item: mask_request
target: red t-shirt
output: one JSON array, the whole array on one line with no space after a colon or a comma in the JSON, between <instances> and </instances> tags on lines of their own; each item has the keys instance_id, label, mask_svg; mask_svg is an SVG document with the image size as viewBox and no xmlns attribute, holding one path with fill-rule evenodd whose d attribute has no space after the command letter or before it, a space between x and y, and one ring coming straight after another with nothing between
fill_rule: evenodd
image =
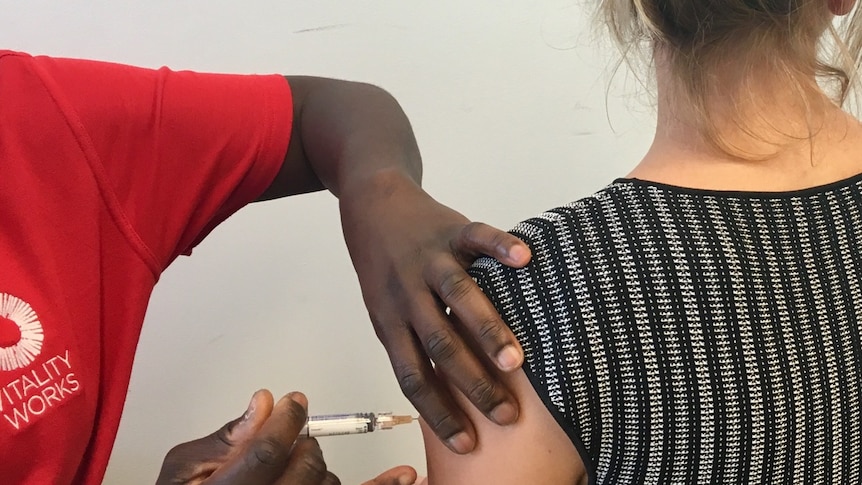
<instances>
[{"instance_id":1,"label":"red t-shirt","mask_svg":"<svg viewBox=\"0 0 862 485\"><path fill-rule=\"evenodd\" d=\"M284 77L221 75L143 69L107 63L38 57L0 50L0 480L3 484L100 483L114 442L128 386L134 353L149 297L160 274L178 255L186 253L219 223L267 189L284 160L291 129L293 100Z\"/></svg>"}]
</instances>

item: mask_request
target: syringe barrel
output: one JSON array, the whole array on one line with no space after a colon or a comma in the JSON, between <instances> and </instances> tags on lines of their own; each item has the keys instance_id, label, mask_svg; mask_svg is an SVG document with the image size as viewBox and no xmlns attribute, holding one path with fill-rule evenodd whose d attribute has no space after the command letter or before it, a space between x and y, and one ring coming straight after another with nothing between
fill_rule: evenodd
<instances>
[{"instance_id":1,"label":"syringe barrel","mask_svg":"<svg viewBox=\"0 0 862 485\"><path fill-rule=\"evenodd\" d=\"M318 416L310 416L306 425L301 431L300 436L313 437L331 436L355 434L362 434L374 431L376 426L376 417L374 413L356 413L354 414L324 415Z\"/></svg>"}]
</instances>

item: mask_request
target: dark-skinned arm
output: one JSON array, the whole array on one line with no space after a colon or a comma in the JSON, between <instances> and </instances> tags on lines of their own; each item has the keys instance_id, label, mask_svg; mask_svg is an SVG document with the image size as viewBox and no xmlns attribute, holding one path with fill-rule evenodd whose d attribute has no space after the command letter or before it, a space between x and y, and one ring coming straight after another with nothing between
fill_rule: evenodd
<instances>
[{"instance_id":1,"label":"dark-skinned arm","mask_svg":"<svg viewBox=\"0 0 862 485\"><path fill-rule=\"evenodd\" d=\"M529 251L522 241L507 233L479 223L471 223L466 217L434 200L421 187L422 163L417 143L406 115L393 97L380 88L365 84L309 77L288 77L294 100L294 128L285 164L262 200L328 188L339 199L344 235L376 333L385 347L402 390L438 436L454 451L465 454L475 447L475 430L448 390L437 378L431 362L486 416L502 426L517 421L518 405L507 388L488 370L489 360L506 373L518 369L523 361L522 349L499 315L464 269L480 255L488 255L517 268L529 262ZM474 354L460 335L475 339L486 356ZM446 306L464 323L456 329L445 313Z\"/></svg>"}]
</instances>

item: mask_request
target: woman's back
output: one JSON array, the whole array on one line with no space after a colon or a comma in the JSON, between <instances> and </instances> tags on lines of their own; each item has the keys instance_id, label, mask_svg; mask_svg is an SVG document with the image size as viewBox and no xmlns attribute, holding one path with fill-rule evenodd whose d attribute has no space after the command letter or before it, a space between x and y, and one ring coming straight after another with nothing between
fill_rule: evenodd
<instances>
[{"instance_id":1,"label":"woman's back","mask_svg":"<svg viewBox=\"0 0 862 485\"><path fill-rule=\"evenodd\" d=\"M862 478L862 415L859 411L862 367L862 256L858 249L862 236L862 175L830 185L796 192L768 193L701 191L635 180L620 180L595 195L517 225L514 232L530 244L534 261L525 269L511 270L488 258L474 265L474 275L525 347L528 374L534 388L578 448L588 472L601 483L771 483L814 482L858 483Z\"/></svg>"},{"instance_id":2,"label":"woman's back","mask_svg":"<svg viewBox=\"0 0 862 485\"><path fill-rule=\"evenodd\" d=\"M509 380L525 409L521 421L505 434L474 418L482 449L467 459L455 459L427 440L431 484L478 483L474 477L494 477L482 483L522 483L506 475L527 466L535 484L563 483L584 477L598 483L862 483L862 255L862 124L841 109L862 58L862 16L854 14L846 24L847 41L826 42L835 16L851 13L854 0L601 0L600 9L627 53L648 46L656 73L657 128L652 147L631 173L598 193L520 224L514 232L530 244L534 258L528 267L512 271L487 258L474 265L473 274L523 344L526 356L525 373ZM839 47L835 63L822 59L820 53L832 44ZM542 475L543 468L560 472L551 479Z\"/></svg>"}]
</instances>

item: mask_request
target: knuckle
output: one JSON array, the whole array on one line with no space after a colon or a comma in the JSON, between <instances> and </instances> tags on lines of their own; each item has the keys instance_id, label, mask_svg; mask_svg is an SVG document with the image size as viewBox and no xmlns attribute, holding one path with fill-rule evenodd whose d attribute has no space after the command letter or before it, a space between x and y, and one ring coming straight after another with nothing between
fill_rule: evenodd
<instances>
[{"instance_id":1,"label":"knuckle","mask_svg":"<svg viewBox=\"0 0 862 485\"><path fill-rule=\"evenodd\" d=\"M499 399L497 399L497 387L488 377L482 377L470 383L468 390L467 395L471 402L482 408L492 409L498 403Z\"/></svg>"},{"instance_id":2,"label":"knuckle","mask_svg":"<svg viewBox=\"0 0 862 485\"><path fill-rule=\"evenodd\" d=\"M424 395L428 386L427 380L419 368L411 365L405 365L396 369L396 376L400 387L404 395L412 402Z\"/></svg>"},{"instance_id":3,"label":"knuckle","mask_svg":"<svg viewBox=\"0 0 862 485\"><path fill-rule=\"evenodd\" d=\"M450 438L463 430L452 414L446 412L437 416L423 416L428 424L435 432L439 436L444 439Z\"/></svg>"},{"instance_id":4,"label":"knuckle","mask_svg":"<svg viewBox=\"0 0 862 485\"><path fill-rule=\"evenodd\" d=\"M395 318L390 314L384 315L369 312L369 317L375 333L379 341L383 343L387 347L391 346L386 344L402 335L406 332L410 333L410 324L399 318ZM394 344L390 350L398 350Z\"/></svg>"},{"instance_id":5,"label":"knuckle","mask_svg":"<svg viewBox=\"0 0 862 485\"><path fill-rule=\"evenodd\" d=\"M182 461L182 458L185 453L185 449L187 448L187 443L182 443L184 444L179 444L171 448L167 453L163 461L165 465L178 463Z\"/></svg>"},{"instance_id":6,"label":"knuckle","mask_svg":"<svg viewBox=\"0 0 862 485\"><path fill-rule=\"evenodd\" d=\"M384 342L388 339L388 333L390 329L390 325L387 325L386 320L378 312L374 311L369 311L368 315L375 333L379 341Z\"/></svg>"},{"instance_id":7,"label":"knuckle","mask_svg":"<svg viewBox=\"0 0 862 485\"><path fill-rule=\"evenodd\" d=\"M513 239L511 235L507 233L500 231L495 231L494 235L491 239L491 243L492 247L500 248L504 248L511 245L513 243Z\"/></svg>"},{"instance_id":8,"label":"knuckle","mask_svg":"<svg viewBox=\"0 0 862 485\"><path fill-rule=\"evenodd\" d=\"M483 228L486 227L484 223L474 221L467 224L462 228L461 232L461 236L467 241L476 241Z\"/></svg>"},{"instance_id":9,"label":"knuckle","mask_svg":"<svg viewBox=\"0 0 862 485\"><path fill-rule=\"evenodd\" d=\"M437 364L445 363L453 358L458 352L460 348L456 339L448 330L436 330L428 336L426 344L429 357Z\"/></svg>"},{"instance_id":10,"label":"knuckle","mask_svg":"<svg viewBox=\"0 0 862 485\"><path fill-rule=\"evenodd\" d=\"M173 483L185 483L190 482L193 477L200 476L206 472L207 467L207 463L203 462L191 461L185 456L182 450L175 452L173 448L166 456L162 464L160 472L156 483L159 485Z\"/></svg>"},{"instance_id":11,"label":"knuckle","mask_svg":"<svg viewBox=\"0 0 862 485\"><path fill-rule=\"evenodd\" d=\"M324 484L327 485L341 485L341 482L339 478L331 472L327 472L326 479L325 477Z\"/></svg>"},{"instance_id":12,"label":"knuckle","mask_svg":"<svg viewBox=\"0 0 862 485\"><path fill-rule=\"evenodd\" d=\"M376 308L377 307L373 307L368 309L368 316L370 321L375 328L382 327L384 323L384 319L381 314Z\"/></svg>"},{"instance_id":13,"label":"knuckle","mask_svg":"<svg viewBox=\"0 0 862 485\"><path fill-rule=\"evenodd\" d=\"M296 472L307 480L312 481L315 483L322 481L327 473L327 467L323 458L322 453L318 452L304 452L296 464Z\"/></svg>"},{"instance_id":14,"label":"knuckle","mask_svg":"<svg viewBox=\"0 0 862 485\"><path fill-rule=\"evenodd\" d=\"M399 272L392 272L386 276L385 283L385 287L387 291L386 295L401 295L404 291L404 282Z\"/></svg>"},{"instance_id":15,"label":"knuckle","mask_svg":"<svg viewBox=\"0 0 862 485\"><path fill-rule=\"evenodd\" d=\"M289 449L276 440L266 438L262 438L254 441L249 448L250 452L248 456L254 463L273 468L281 467L285 465L289 459L290 453Z\"/></svg>"},{"instance_id":16,"label":"knuckle","mask_svg":"<svg viewBox=\"0 0 862 485\"><path fill-rule=\"evenodd\" d=\"M508 233L487 225L485 224L480 224L474 233L477 239L476 243L485 243L498 244L503 242L507 239Z\"/></svg>"},{"instance_id":17,"label":"knuckle","mask_svg":"<svg viewBox=\"0 0 862 485\"><path fill-rule=\"evenodd\" d=\"M502 344L506 342L508 334L507 327L498 319L491 316L482 320L478 327L477 335L481 342L488 344Z\"/></svg>"},{"instance_id":18,"label":"knuckle","mask_svg":"<svg viewBox=\"0 0 862 485\"><path fill-rule=\"evenodd\" d=\"M450 303L459 301L468 295L472 288L473 284L472 278L465 272L459 268L458 272L452 270L444 272L440 280L439 288L440 294L444 301Z\"/></svg>"},{"instance_id":19,"label":"knuckle","mask_svg":"<svg viewBox=\"0 0 862 485\"><path fill-rule=\"evenodd\" d=\"M463 235L469 242L472 246L487 249L503 247L511 241L511 236L509 233L502 231L480 222L474 222L465 228Z\"/></svg>"},{"instance_id":20,"label":"knuckle","mask_svg":"<svg viewBox=\"0 0 862 485\"><path fill-rule=\"evenodd\" d=\"M223 445L231 448L234 444L232 437L232 431L236 425L237 421L231 421L223 426L213 434L211 438L213 442L217 445Z\"/></svg>"}]
</instances>

